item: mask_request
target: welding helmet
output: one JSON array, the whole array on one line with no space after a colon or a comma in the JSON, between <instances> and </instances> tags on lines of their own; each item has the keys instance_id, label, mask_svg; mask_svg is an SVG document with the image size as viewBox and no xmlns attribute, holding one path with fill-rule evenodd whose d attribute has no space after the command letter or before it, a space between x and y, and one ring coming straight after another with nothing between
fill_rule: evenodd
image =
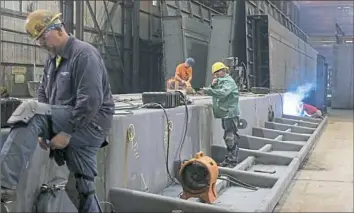
<instances>
[{"instance_id":1,"label":"welding helmet","mask_svg":"<svg viewBox=\"0 0 354 213\"><path fill-rule=\"evenodd\" d=\"M228 68L224 63L220 62L217 62L213 64L212 67L212 73L214 73L221 70L222 69L226 69L227 72Z\"/></svg>"},{"instance_id":2,"label":"welding helmet","mask_svg":"<svg viewBox=\"0 0 354 213\"><path fill-rule=\"evenodd\" d=\"M29 14L26 20L25 26L26 30L26 31L33 40L37 40L50 25L55 24L55 22L61 23L62 22L58 19L61 15L61 13L57 13L51 12L47 10L41 9L39 9Z\"/></svg>"}]
</instances>

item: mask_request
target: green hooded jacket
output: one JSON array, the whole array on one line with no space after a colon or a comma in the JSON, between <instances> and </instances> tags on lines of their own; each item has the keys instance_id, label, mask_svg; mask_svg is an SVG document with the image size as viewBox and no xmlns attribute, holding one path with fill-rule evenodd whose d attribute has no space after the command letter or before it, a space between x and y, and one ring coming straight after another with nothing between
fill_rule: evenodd
<instances>
[{"instance_id":1,"label":"green hooded jacket","mask_svg":"<svg viewBox=\"0 0 354 213\"><path fill-rule=\"evenodd\" d=\"M223 77L217 78L217 82L213 85L204 89L204 93L207 95L212 96L213 109L214 117L217 118L232 118L240 115L239 98L239 91L237 86L234 80L230 75L227 74Z\"/></svg>"}]
</instances>

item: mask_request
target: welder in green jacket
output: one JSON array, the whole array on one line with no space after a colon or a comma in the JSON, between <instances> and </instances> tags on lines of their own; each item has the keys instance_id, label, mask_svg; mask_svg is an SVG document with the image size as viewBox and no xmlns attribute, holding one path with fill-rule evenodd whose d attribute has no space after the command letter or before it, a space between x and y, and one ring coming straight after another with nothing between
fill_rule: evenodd
<instances>
[{"instance_id":1,"label":"welder in green jacket","mask_svg":"<svg viewBox=\"0 0 354 213\"><path fill-rule=\"evenodd\" d=\"M212 72L214 76L214 79L210 87L203 88L203 93L207 95L212 96L213 110L214 116L216 118L222 119L222 127L224 130L224 138L226 145L227 149L227 153L223 162L218 166L223 166L234 167L237 163L238 145L237 141L238 137L237 130L238 132L237 126L239 122L240 109L239 104L239 91L237 86L233 78L227 73L228 69L224 64L220 62L215 62L212 67Z\"/></svg>"}]
</instances>

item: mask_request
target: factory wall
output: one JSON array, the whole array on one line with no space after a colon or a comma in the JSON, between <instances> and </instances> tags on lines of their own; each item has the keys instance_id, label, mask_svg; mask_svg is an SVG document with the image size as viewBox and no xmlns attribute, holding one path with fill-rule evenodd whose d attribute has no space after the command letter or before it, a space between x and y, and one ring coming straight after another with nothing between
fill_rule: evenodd
<instances>
[{"instance_id":1,"label":"factory wall","mask_svg":"<svg viewBox=\"0 0 354 213\"><path fill-rule=\"evenodd\" d=\"M293 88L305 83L316 83L317 57L318 52L308 44L284 27L280 25L271 17L269 17L269 61L270 81L271 89L277 91L282 91Z\"/></svg>"},{"instance_id":2,"label":"factory wall","mask_svg":"<svg viewBox=\"0 0 354 213\"><path fill-rule=\"evenodd\" d=\"M193 78L192 82L193 88L202 88L205 84L205 70L207 69L205 61L207 61L210 36L210 25L206 23L201 23L194 19L182 16L172 16L163 18L164 46L164 65L166 69L165 76L165 81L175 75L175 69L177 65L183 62L185 58L191 57L194 58L197 63L193 67L193 75L198 77Z\"/></svg>"},{"instance_id":3,"label":"factory wall","mask_svg":"<svg viewBox=\"0 0 354 213\"><path fill-rule=\"evenodd\" d=\"M139 76L143 75L144 79L138 78L139 85L134 92L158 90L164 85L165 78L161 78L161 82L156 83L156 77L164 73L167 78L173 73L175 65L185 57L192 56L201 61L207 61L207 51L208 35L200 40L199 36L192 35L194 30L198 34L199 30L183 29L183 36L186 40L184 50L177 56L173 65L159 66L165 64L162 59L161 35L161 16L181 16L184 20L191 19L196 23L207 26L211 24L211 17L218 13L193 1L166 1L160 5L153 1L140 1L140 22L139 26L140 44L140 57ZM2 1L2 49L3 53L2 66L12 66L41 67L46 56L45 52L34 45L32 41L26 36L23 25L28 11L40 8L44 8L59 12L60 8L59 1L20 1ZM271 21L271 46L271 57L273 61L270 68L272 75L273 89L285 89L293 84L301 83L315 75L315 66L311 61L316 61L316 57L311 58L313 54L313 49L286 28L284 18ZM112 24L106 21L107 17L106 9L103 1L89 1L92 7L99 26L103 32L108 47L102 49L102 42L98 35L93 20L86 4L84 4L84 40L92 43L101 50L104 56L110 55L111 60L105 56L114 93L119 93L125 89L121 87L125 81L119 55L113 41L114 36L118 41L121 54L127 51L131 54L132 50L123 48L122 25L122 8L107 0L107 12L115 9L112 18ZM277 16L274 7L258 1L247 1L246 15L261 13L267 13L271 16ZM197 63L201 66L197 69L202 73L209 69L206 63ZM191 51L198 48L205 49L206 56L198 58L202 54ZM208 78L196 82L200 87L205 81L209 82ZM41 70L37 71L32 75L36 77ZM2 67L3 70L12 70L8 67ZM190 48L193 44L199 47ZM74 3L74 17L76 7ZM9 71L3 71L10 75ZM111 25L113 29L112 35Z\"/></svg>"},{"instance_id":4,"label":"factory wall","mask_svg":"<svg viewBox=\"0 0 354 213\"><path fill-rule=\"evenodd\" d=\"M33 3L32 9L37 9L41 8L48 9L59 13L60 9L59 1L22 1L22 5L17 1L2 1L2 30L3 52L6 54L3 54L2 62L6 63L29 64L35 63L42 66L46 53L35 46L25 33L24 24L25 19L28 13L27 8ZM140 28L140 37L143 39L149 39L159 30L159 18L154 15L151 19L151 23L149 24L148 17L150 13L156 13L157 8L150 3L150 1L141 1ZM86 3L84 6L84 23L85 27L84 40L91 43L98 43L97 31L95 28L93 20L89 12ZM111 31L109 24L106 24L106 29L102 29L107 16L104 6L103 1L90 1L92 7L96 16L97 21L102 30ZM121 9L119 6L111 19L114 33L121 33ZM107 1L107 6L109 12L112 9L113 3ZM75 16L75 5L74 3L74 18ZM19 14L12 15L12 14L17 13Z\"/></svg>"},{"instance_id":5,"label":"factory wall","mask_svg":"<svg viewBox=\"0 0 354 213\"><path fill-rule=\"evenodd\" d=\"M162 71L161 17L162 13L167 16L175 14L180 14L185 17L195 18L208 23L215 12L195 1L171 1L165 2L163 6L159 6L159 1L140 1L139 25L140 45L140 57L139 76L135 77L139 83L138 87L133 92L157 90L161 90L164 84L162 77L160 82L156 83L156 77L161 76ZM12 66L41 67L47 54L34 45L34 44L27 36L24 29L24 21L29 12L39 8L47 9L58 12L60 11L60 1L2 1L1 9L2 15L2 27L1 31L2 37L2 49L3 53L1 69L9 75L8 70L13 69L5 66ZM113 93L121 93L124 89L122 85L126 79L124 79L122 64L118 53L128 52L132 57L132 48L123 48L122 23L122 10L121 5L106 1L107 5L107 10L103 1L89 1L92 7L99 26L103 33L107 47L103 49L102 40L98 35L98 32L90 13L86 3L84 5L84 40L93 44L100 50L105 58L111 81ZM114 10L110 18L112 25L107 20L107 11ZM114 43L114 36L119 44L119 52ZM42 71L36 68L37 72L32 75L36 76ZM75 35L75 18L74 19L74 28L73 32ZM74 2L74 18L76 7ZM142 81L141 75L144 77Z\"/></svg>"},{"instance_id":6,"label":"factory wall","mask_svg":"<svg viewBox=\"0 0 354 213\"><path fill-rule=\"evenodd\" d=\"M32 64L43 64L43 59L46 55L44 51L39 50L33 46L33 42L29 40L25 33L24 26L24 21L29 11L41 8L57 12L61 11L59 1L1 1L2 15L2 23L3 47L5 54L3 58L3 62L10 63L15 63ZM161 39L159 35L161 16L157 1L140 1L140 38L145 40L152 39ZM196 18L202 18L206 23L210 21L211 14L215 14L215 12L210 12L208 8L194 2L182 1L176 2L172 1L168 1L164 8L167 16L172 16L179 13L185 16L192 16ZM93 20L85 3L84 6L84 23L85 27L84 40L90 42L94 43L98 42L97 30L95 28ZM89 1L92 7L101 30L111 32L110 25L105 21L107 16L103 1ZM118 34L122 33L122 11L121 6L117 6L111 18L114 33ZM108 12L114 7L114 3L106 1ZM74 17L76 7L74 3ZM74 19L74 26L76 20ZM38 52L37 55L33 53ZM34 59L36 56L36 62Z\"/></svg>"},{"instance_id":7,"label":"factory wall","mask_svg":"<svg viewBox=\"0 0 354 213\"><path fill-rule=\"evenodd\" d=\"M333 52L334 57L333 58L332 88L332 95L331 104L332 108L341 109L354 109L354 88L353 84L354 70L353 60L354 56L353 51L354 48L352 44L337 44L339 45L334 45Z\"/></svg>"},{"instance_id":8,"label":"factory wall","mask_svg":"<svg viewBox=\"0 0 354 213\"><path fill-rule=\"evenodd\" d=\"M269 49L266 50L269 52L269 70L268 70L270 77L270 88L274 91L284 91L308 82L312 83L316 83L317 59L317 52L312 47L282 25L268 14L268 33ZM210 70L212 63L232 55L232 16L214 16L212 20L211 38L210 39L208 59L208 70ZM211 81L211 77L207 72L207 83ZM248 63L252 60L251 54L249 54L247 59ZM226 26L228 30L222 30L220 26ZM256 76L260 78L262 76Z\"/></svg>"}]
</instances>

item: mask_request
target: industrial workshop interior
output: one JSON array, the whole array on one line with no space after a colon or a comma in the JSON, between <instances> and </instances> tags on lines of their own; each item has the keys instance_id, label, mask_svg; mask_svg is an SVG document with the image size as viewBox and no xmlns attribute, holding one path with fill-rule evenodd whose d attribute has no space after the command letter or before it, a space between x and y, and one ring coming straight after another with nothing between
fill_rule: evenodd
<instances>
[{"instance_id":1,"label":"industrial workshop interior","mask_svg":"<svg viewBox=\"0 0 354 213\"><path fill-rule=\"evenodd\" d=\"M172 0L111 0L9 1L0 0L1 31L0 52L1 128L1 213L20 212L230 212L353 212L353 109L354 102L353 1L207 0L176 1Z\"/></svg>"}]
</instances>

